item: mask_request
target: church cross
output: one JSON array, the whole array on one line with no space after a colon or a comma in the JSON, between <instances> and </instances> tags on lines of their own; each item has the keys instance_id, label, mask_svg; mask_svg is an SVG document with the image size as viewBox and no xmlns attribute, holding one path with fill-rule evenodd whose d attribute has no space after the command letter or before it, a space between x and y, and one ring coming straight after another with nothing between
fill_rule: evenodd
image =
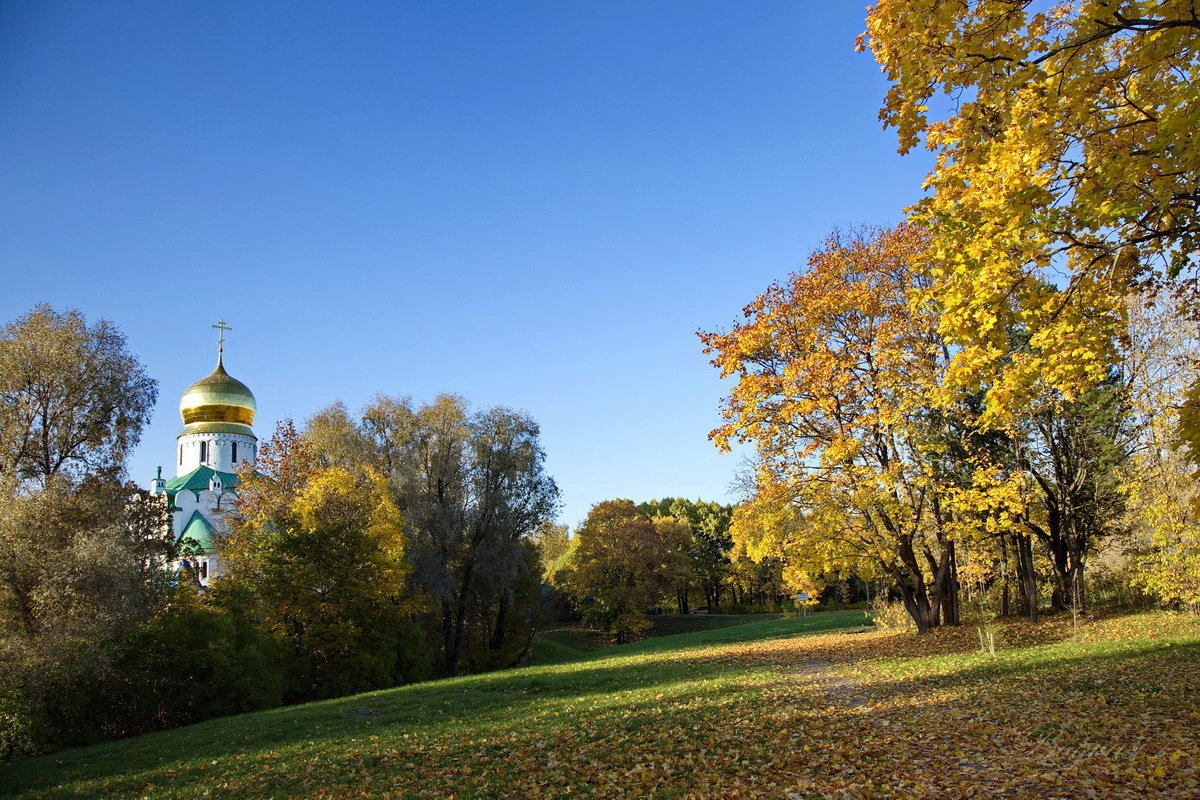
<instances>
[{"instance_id":1,"label":"church cross","mask_svg":"<svg viewBox=\"0 0 1200 800\"><path fill-rule=\"evenodd\" d=\"M220 330L218 342L218 357L220 361L223 354L223 347L225 331L232 330L232 327L226 325L224 320L220 319L218 323L211 326L212 327Z\"/></svg>"}]
</instances>

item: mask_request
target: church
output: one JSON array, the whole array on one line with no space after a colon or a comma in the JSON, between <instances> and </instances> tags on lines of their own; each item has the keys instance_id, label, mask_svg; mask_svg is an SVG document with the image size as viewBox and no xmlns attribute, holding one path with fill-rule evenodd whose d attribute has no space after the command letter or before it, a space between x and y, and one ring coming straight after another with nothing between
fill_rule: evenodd
<instances>
[{"instance_id":1,"label":"church","mask_svg":"<svg viewBox=\"0 0 1200 800\"><path fill-rule=\"evenodd\" d=\"M213 534L225 526L225 517L231 510L239 483L237 470L255 462L258 441L252 430L256 408L255 397L245 384L229 375L223 364L224 331L229 329L222 320L215 328L221 329L216 366L211 374L192 383L182 395L179 405L183 428L176 441L176 476L168 480L163 478L161 466L151 484L151 495L166 498L175 540L190 539L194 544L177 565L191 569L200 585L205 587L223 572L221 560L214 547Z\"/></svg>"}]
</instances>

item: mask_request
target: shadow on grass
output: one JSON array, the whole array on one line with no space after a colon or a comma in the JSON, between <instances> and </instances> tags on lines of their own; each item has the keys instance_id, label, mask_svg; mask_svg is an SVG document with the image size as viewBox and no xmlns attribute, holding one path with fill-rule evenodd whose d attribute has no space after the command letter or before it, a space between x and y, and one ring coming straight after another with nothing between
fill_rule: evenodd
<instances>
[{"instance_id":1,"label":"shadow on grass","mask_svg":"<svg viewBox=\"0 0 1200 800\"><path fill-rule=\"evenodd\" d=\"M1181 702L1196 705L1200 646L1149 641L1054 644L1001 652L995 658L963 651L972 641L973 631L948 631L932 637L815 635L862 619L855 614L766 622L644 641L600 652L575 662L450 679L205 723L1 767L0 794L50 798L102 796L170 798L219 797L425 797L437 793L419 783L430 775L449 782L434 788L464 797L516 796L528 786L530 771L558 762L562 773L547 774L561 796L590 789L582 777L590 768L612 777L648 758L679 780L704 779L697 770L725 769L748 779L767 770L805 768L794 741L833 719L859 732L876 730L876 721L908 721L923 713L936 715L947 702L968 706L996 730L1025 742L1048 741L1075 720L1137 724L1148 705L1162 706L1167 720ZM872 650L871 677L860 685L865 703L850 707L790 676L805 659L824 659L835 673ZM1062 704L1021 719L1000 698L1061 692ZM1099 692L1101 680L1138 690L1109 707L1087 701ZM934 736L956 736L953 722L923 731ZM754 746L753 758L738 758ZM533 753L533 762L514 759Z\"/></svg>"},{"instance_id":2,"label":"shadow on grass","mask_svg":"<svg viewBox=\"0 0 1200 800\"><path fill-rule=\"evenodd\" d=\"M136 796L155 786L155 796L176 796L163 786L212 785L229 759L260 764L257 770L287 784L289 758L328 751L328 745L383 736L427 739L460 728L486 729L575 714L581 706L595 717L627 716L642 697L655 692L671 694L673 703L687 705L712 696L731 667L719 662L698 665L675 657L692 649L739 642L779 640L863 624L864 616L851 612L788 620L768 620L698 632L657 637L592 653L576 661L429 682L304 705L211 720L196 725L0 765L0 795L27 791L26 797L72 797L101 793L111 796ZM225 788L221 796L240 796Z\"/></svg>"}]
</instances>

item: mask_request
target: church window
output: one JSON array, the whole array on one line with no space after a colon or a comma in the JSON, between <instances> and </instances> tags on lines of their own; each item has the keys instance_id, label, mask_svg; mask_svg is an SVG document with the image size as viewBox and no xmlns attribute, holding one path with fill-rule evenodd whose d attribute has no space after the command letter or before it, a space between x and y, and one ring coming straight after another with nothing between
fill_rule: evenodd
<instances>
[{"instance_id":1,"label":"church window","mask_svg":"<svg viewBox=\"0 0 1200 800\"><path fill-rule=\"evenodd\" d=\"M205 441L200 441L200 462L203 463L207 461L208 457L208 443Z\"/></svg>"},{"instance_id":2,"label":"church window","mask_svg":"<svg viewBox=\"0 0 1200 800\"><path fill-rule=\"evenodd\" d=\"M200 576L203 580L208 578L208 561L206 560L200 563Z\"/></svg>"},{"instance_id":3,"label":"church window","mask_svg":"<svg viewBox=\"0 0 1200 800\"><path fill-rule=\"evenodd\" d=\"M182 465L183 461L183 447L184 446L180 445L179 450L179 464Z\"/></svg>"},{"instance_id":4,"label":"church window","mask_svg":"<svg viewBox=\"0 0 1200 800\"><path fill-rule=\"evenodd\" d=\"M236 441L232 443L232 457L231 459L233 463L237 463L237 448L238 444Z\"/></svg>"}]
</instances>

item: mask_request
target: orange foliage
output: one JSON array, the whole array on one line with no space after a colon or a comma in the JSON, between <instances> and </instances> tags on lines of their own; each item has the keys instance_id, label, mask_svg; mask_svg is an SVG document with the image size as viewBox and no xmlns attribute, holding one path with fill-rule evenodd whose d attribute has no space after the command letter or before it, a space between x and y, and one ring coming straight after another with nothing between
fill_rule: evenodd
<instances>
[{"instance_id":1,"label":"orange foliage","mask_svg":"<svg viewBox=\"0 0 1200 800\"><path fill-rule=\"evenodd\" d=\"M745 309L746 320L728 332L700 334L722 376L737 378L724 409L725 423L710 435L722 449L734 441L753 443L757 450L756 496L736 514L732 532L751 555L760 558L780 551L789 558L789 579L796 588L808 588L815 576L834 570L889 575L906 593L905 601L921 631L955 617L950 576L954 540L979 530L974 510L989 511L991 490L1010 490L1003 478L977 479L991 467L969 461L970 414L940 406L939 386L951 358L939 335L937 310L922 300L929 285L924 253L930 237L918 227L904 224L894 229L834 235L811 257L807 270L771 287Z\"/></svg>"}]
</instances>

